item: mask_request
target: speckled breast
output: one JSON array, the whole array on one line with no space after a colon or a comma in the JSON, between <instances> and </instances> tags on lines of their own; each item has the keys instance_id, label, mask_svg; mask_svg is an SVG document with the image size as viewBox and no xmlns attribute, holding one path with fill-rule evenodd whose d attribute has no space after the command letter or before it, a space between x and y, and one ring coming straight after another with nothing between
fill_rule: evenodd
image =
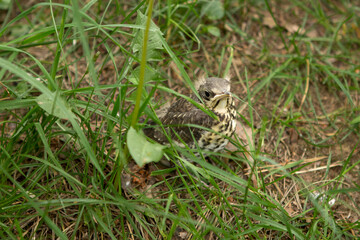
<instances>
[{"instance_id":1,"label":"speckled breast","mask_svg":"<svg viewBox=\"0 0 360 240\"><path fill-rule=\"evenodd\" d=\"M214 125L210 128L214 131L206 131L198 141L199 147L204 150L217 152L223 150L226 145L227 145L229 141L228 138L231 137L234 132L236 128L236 123L234 114L228 113L230 114L224 114L220 116L218 116L220 121L216 121Z\"/></svg>"}]
</instances>

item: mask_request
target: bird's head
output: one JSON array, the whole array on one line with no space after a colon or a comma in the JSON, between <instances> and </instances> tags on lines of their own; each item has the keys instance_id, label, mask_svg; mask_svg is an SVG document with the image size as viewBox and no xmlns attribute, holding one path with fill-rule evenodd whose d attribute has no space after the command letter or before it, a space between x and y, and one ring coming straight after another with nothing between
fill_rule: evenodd
<instances>
[{"instance_id":1,"label":"bird's head","mask_svg":"<svg viewBox=\"0 0 360 240\"><path fill-rule=\"evenodd\" d=\"M232 99L230 91L230 83L229 79L217 78L213 77L206 79L202 80L198 86L198 92L203 101L207 107L215 112L222 113L226 113L228 110L230 104L232 104Z\"/></svg>"}]
</instances>

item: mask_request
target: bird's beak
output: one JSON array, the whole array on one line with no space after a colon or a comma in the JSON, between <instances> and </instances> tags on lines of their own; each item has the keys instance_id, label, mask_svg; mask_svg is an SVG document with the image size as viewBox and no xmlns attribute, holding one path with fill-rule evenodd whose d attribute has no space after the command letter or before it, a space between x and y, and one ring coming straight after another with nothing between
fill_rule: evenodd
<instances>
[{"instance_id":1,"label":"bird's beak","mask_svg":"<svg viewBox=\"0 0 360 240\"><path fill-rule=\"evenodd\" d=\"M225 92L224 92L220 94L214 96L214 102L216 102L216 101L224 98L228 98L231 97L231 93L227 91Z\"/></svg>"}]
</instances>

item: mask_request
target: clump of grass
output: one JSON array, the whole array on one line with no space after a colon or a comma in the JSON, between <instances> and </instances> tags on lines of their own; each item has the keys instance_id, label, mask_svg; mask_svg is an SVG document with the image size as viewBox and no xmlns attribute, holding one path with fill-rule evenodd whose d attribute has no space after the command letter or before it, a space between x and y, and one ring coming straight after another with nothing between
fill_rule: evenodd
<instances>
[{"instance_id":1,"label":"clump of grass","mask_svg":"<svg viewBox=\"0 0 360 240\"><path fill-rule=\"evenodd\" d=\"M357 8L343 1L338 4L294 1L277 3L284 8L278 8L270 3L225 1L203 2L155 2L151 24L145 27L146 13L151 17L149 3L127 3L66 1L60 4L49 1L30 6L17 4L11 7L1 27L0 90L0 173L1 238L109 238L170 239L182 236L195 239L242 238L264 239L355 238L359 233L359 181L356 174L359 167L359 116L358 79L359 53L351 49L359 49ZM185 97L186 93L195 90L192 81L200 71L220 77L229 72L233 75L233 92L240 96L239 117L252 132L254 143L233 140L240 153L213 153L209 159L195 158L190 151L174 146L165 150L164 157L175 164L174 168L152 170L149 165L141 169L128 165L124 132L132 126L136 127L139 112L156 120L154 109L168 96ZM120 177L126 178L137 185L130 188L120 184ZM252 145L249 153L253 161L241 153L247 149L244 144ZM150 33L148 44L142 45L146 27ZM291 32L286 20L299 27L298 31ZM269 28L269 18L273 19L276 25ZM17 7L21 13L15 16L12 12ZM194 163L187 162L181 156L193 159ZM146 51L148 64L144 68L145 56ZM136 97L139 87L143 92Z\"/></svg>"}]
</instances>

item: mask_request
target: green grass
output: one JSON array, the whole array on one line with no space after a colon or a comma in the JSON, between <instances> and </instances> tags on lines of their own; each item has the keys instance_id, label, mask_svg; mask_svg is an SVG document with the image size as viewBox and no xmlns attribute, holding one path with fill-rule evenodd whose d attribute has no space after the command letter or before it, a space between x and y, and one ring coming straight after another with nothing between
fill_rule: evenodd
<instances>
[{"instance_id":1,"label":"green grass","mask_svg":"<svg viewBox=\"0 0 360 240\"><path fill-rule=\"evenodd\" d=\"M154 1L147 45L146 67L143 59L146 19L149 9L148 2L74 1L59 3L46 1L30 6L18 1L0 6L6 10L1 12L0 49L0 239L174 239L180 236L195 239L356 239L360 234L360 179L359 124L360 102L359 94L360 54L360 7L346 1L331 2L327 1L242 1L207 2L203 1ZM131 126L140 130L144 127L133 110L139 111L142 119L150 118L156 121L155 110L174 97L185 97L194 87L193 81L203 74L222 77L229 73L232 77L232 92L238 96L239 119L251 132L254 142L249 144L248 138L232 140L238 152L212 153L209 159L196 158L190 150L174 146L164 149L164 158L174 163L174 167L164 168L151 164L141 168L135 166L127 149L126 132ZM315 199L314 193L320 193L323 200ZM273 18L275 26L268 25ZM183 156L195 161L189 163ZM334 198L335 205L328 204ZM249 164L251 171L244 170Z\"/></svg>"}]
</instances>

